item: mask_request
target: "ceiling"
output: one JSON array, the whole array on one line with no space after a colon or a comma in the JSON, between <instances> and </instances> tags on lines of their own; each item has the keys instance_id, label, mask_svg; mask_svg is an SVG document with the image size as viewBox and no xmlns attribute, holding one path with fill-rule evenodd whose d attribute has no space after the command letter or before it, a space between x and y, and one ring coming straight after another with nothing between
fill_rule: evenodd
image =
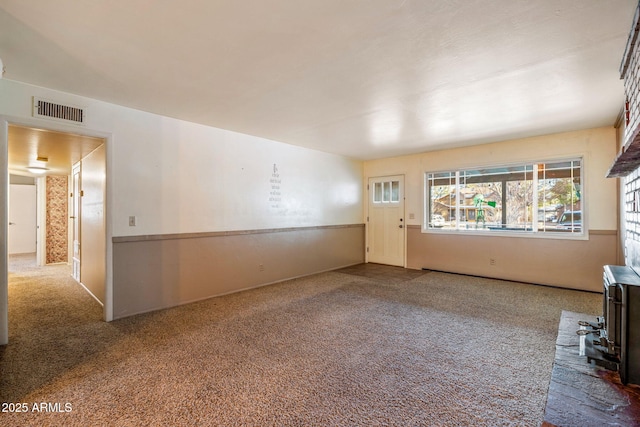
<instances>
[{"instance_id":1,"label":"ceiling","mask_svg":"<svg viewBox=\"0 0 640 427\"><path fill-rule=\"evenodd\" d=\"M196 1L143 0L79 2L75 0L0 0L0 54L6 69L4 78L51 88L168 116L360 159L372 159L615 124L625 97L618 70L637 5L637 0L329 0L230 0Z\"/></svg>"},{"instance_id":2,"label":"ceiling","mask_svg":"<svg viewBox=\"0 0 640 427\"><path fill-rule=\"evenodd\" d=\"M47 175L70 175L72 166L104 143L103 139L39 129L10 125L8 131L8 155L9 173L19 175L38 176L38 173L31 173L27 171L28 167L44 168Z\"/></svg>"}]
</instances>

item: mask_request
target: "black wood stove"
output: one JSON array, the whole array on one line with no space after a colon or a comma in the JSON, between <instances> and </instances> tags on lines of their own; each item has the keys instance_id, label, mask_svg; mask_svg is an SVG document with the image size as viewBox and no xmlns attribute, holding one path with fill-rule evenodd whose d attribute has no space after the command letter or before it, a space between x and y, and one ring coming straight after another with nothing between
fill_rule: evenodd
<instances>
[{"instance_id":1,"label":"black wood stove","mask_svg":"<svg viewBox=\"0 0 640 427\"><path fill-rule=\"evenodd\" d=\"M625 384L629 383L640 384L640 277L632 267L624 266L605 265L603 279L603 315L597 318L597 323L585 322L579 322L585 328L578 331L578 334L587 335L594 338L585 340L585 352L589 362L593 362L608 369L619 371L621 382Z\"/></svg>"}]
</instances>

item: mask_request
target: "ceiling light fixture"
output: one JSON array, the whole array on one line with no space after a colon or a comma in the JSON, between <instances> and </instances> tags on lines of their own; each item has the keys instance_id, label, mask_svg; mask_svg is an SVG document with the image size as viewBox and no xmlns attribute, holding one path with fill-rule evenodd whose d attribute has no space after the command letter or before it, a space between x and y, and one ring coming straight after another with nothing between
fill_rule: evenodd
<instances>
[{"instance_id":1,"label":"ceiling light fixture","mask_svg":"<svg viewBox=\"0 0 640 427\"><path fill-rule=\"evenodd\" d=\"M32 166L26 168L28 171L34 174L38 174L40 175L45 173L50 169L43 167Z\"/></svg>"}]
</instances>

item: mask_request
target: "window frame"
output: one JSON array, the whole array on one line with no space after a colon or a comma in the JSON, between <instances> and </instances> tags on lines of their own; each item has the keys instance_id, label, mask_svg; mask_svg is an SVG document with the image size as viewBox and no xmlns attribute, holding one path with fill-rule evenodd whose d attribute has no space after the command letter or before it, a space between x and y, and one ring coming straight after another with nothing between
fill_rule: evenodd
<instances>
[{"instance_id":1,"label":"window frame","mask_svg":"<svg viewBox=\"0 0 640 427\"><path fill-rule=\"evenodd\" d=\"M421 233L486 236L509 237L543 238L577 240L587 240L589 236L587 203L584 196L586 192L586 163L583 155L577 155L569 157L549 158L540 160L505 163L497 163L481 165L468 165L455 168L425 171L423 175L423 202L422 206L423 212L421 228ZM438 174L449 174L454 176L455 193L459 195L459 190L465 185L461 183L460 177L461 173L476 169L518 168L519 167L529 168L533 167L532 182L533 186L531 203L536 205L537 209L532 209L531 230L460 228L456 224L456 228L444 228L430 227L429 219L432 213L429 181L431 176ZM559 163L564 162L579 162L580 178L579 184L580 198L581 224L580 231L573 230L569 232L557 230L550 230L545 227L539 229L538 216L538 196L541 190L538 178L539 169L540 165ZM456 218L459 214L460 209L456 200ZM576 166L572 165L570 169L575 170Z\"/></svg>"},{"instance_id":2,"label":"window frame","mask_svg":"<svg viewBox=\"0 0 640 427\"><path fill-rule=\"evenodd\" d=\"M371 188L370 200L372 204L384 206L385 205L396 205L400 203L400 181L396 180L381 180L373 183L373 188Z\"/></svg>"}]
</instances>

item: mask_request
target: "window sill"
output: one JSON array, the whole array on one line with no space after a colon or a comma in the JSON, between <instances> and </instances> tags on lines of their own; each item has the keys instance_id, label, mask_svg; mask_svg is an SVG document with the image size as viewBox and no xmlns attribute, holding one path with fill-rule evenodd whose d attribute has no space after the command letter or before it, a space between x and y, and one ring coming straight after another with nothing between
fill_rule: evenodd
<instances>
[{"instance_id":1,"label":"window sill","mask_svg":"<svg viewBox=\"0 0 640 427\"><path fill-rule=\"evenodd\" d=\"M580 232L569 232L557 231L535 232L522 230L512 229L460 229L427 228L421 227L421 233L438 235L439 234L446 235L467 236L500 237L542 239L580 240L589 240L589 235L588 230Z\"/></svg>"}]
</instances>

